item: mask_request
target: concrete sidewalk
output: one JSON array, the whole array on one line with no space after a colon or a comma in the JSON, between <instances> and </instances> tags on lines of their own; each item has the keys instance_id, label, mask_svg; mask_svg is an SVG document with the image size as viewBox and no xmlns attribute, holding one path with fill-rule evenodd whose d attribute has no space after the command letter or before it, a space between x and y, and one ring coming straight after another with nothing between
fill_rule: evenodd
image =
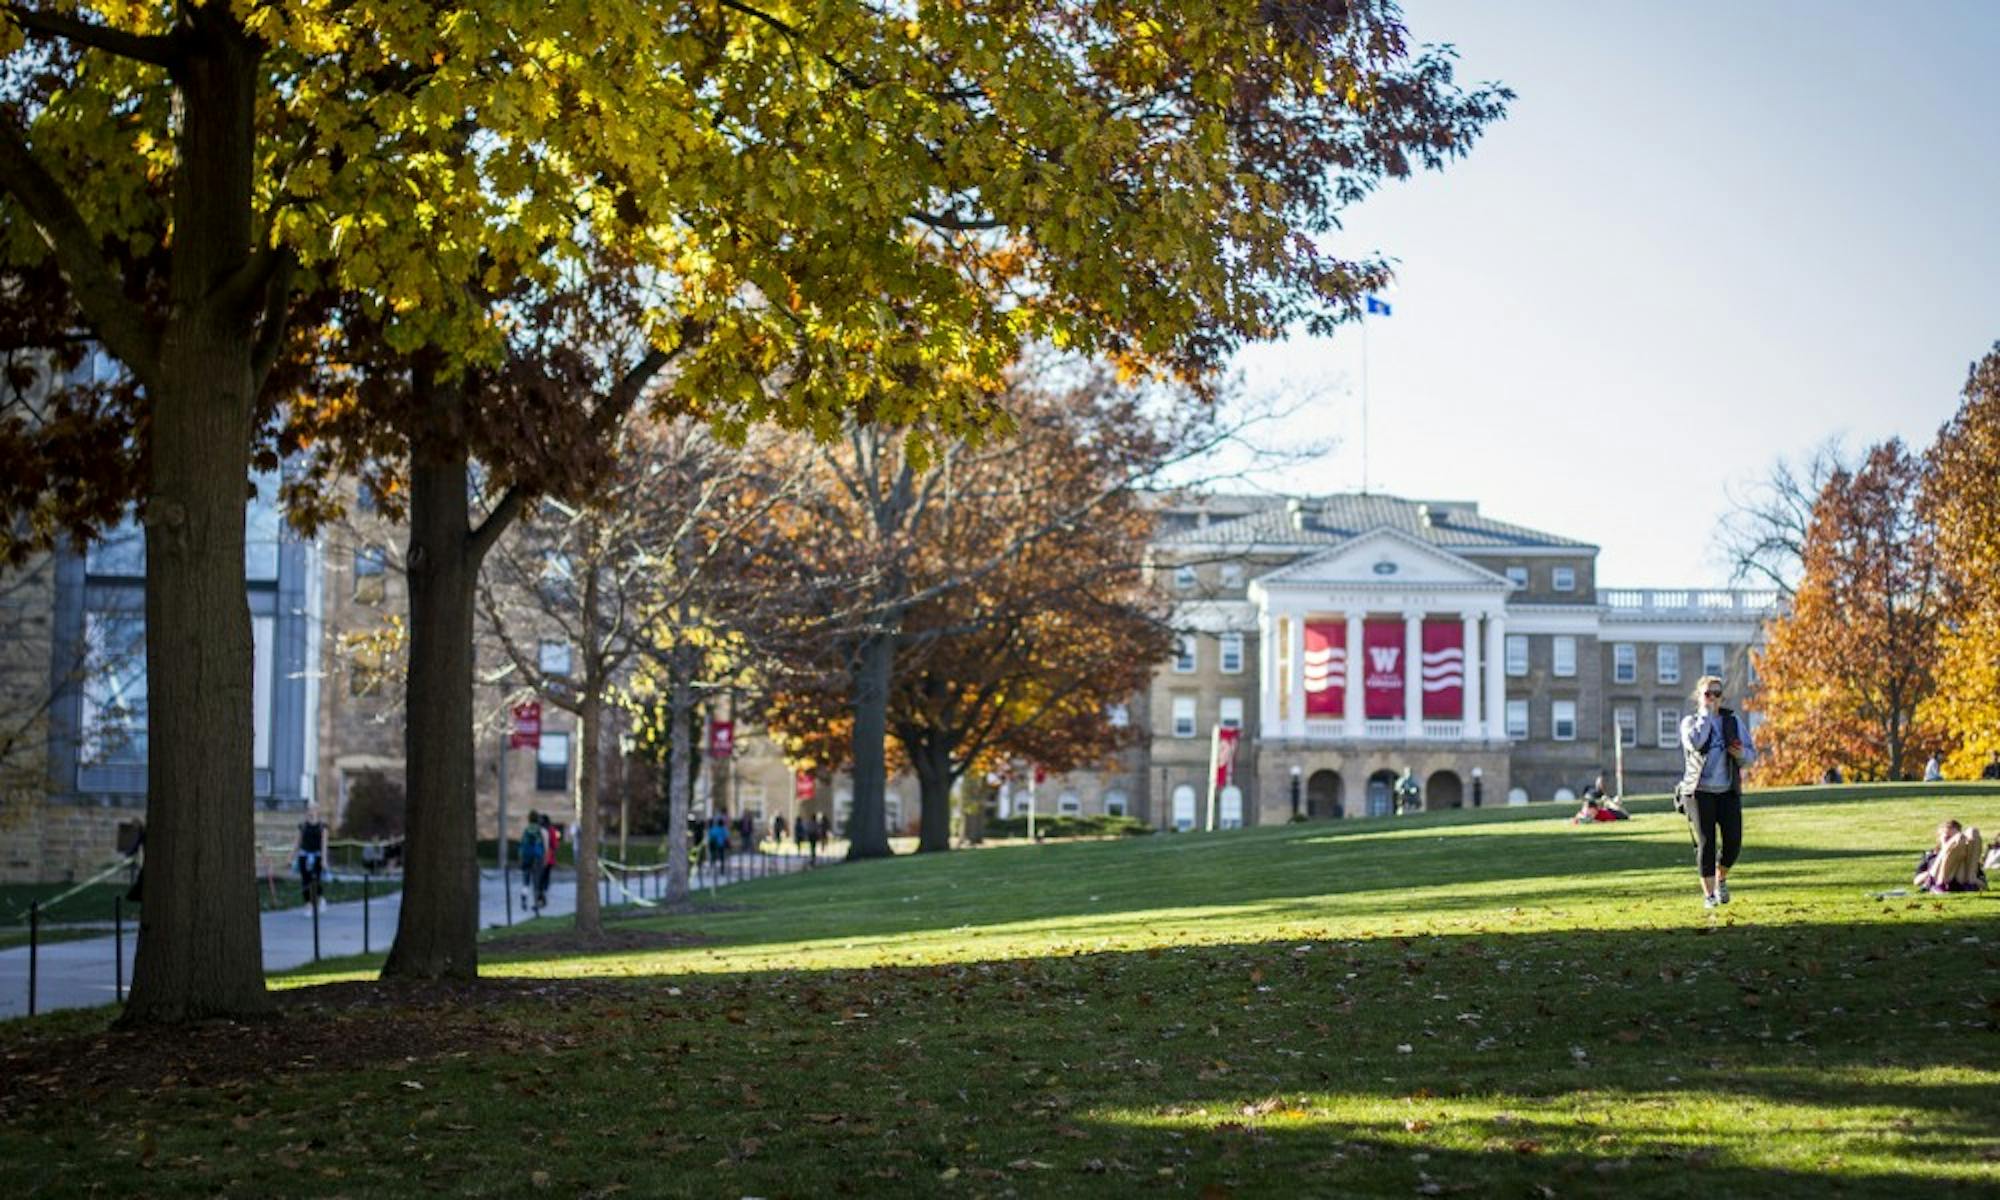
<instances>
[{"instance_id":1,"label":"concrete sidewalk","mask_svg":"<svg viewBox=\"0 0 2000 1200\"><path fill-rule=\"evenodd\" d=\"M43 944L39 951L36 988L36 1012L114 1003L117 999L116 940L108 929L100 937ZM400 889L370 899L328 905L318 918L320 957L329 958L364 953L364 934L368 951L386 952L395 935L402 894ZM313 919L304 907L263 913L260 921L265 971L277 973L313 962ZM711 879L711 872L696 870L689 881L697 891L806 868L805 859L786 854L732 854L728 871ZM511 898L503 887L499 872L481 872L481 929L507 925L520 923L531 918L522 906L520 875L510 870ZM24 946L0 952L0 1019L25 1015L28 1010L29 949ZM552 879L543 918L573 915L576 901L576 876L565 868ZM124 942L124 982L129 987L137 933L136 919L127 927ZM633 883L634 890L650 897L656 884L650 877L643 886ZM629 902L615 886L610 890L612 908ZM832 858L822 855L820 865L831 865Z\"/></svg>"},{"instance_id":2,"label":"concrete sidewalk","mask_svg":"<svg viewBox=\"0 0 2000 1200\"><path fill-rule=\"evenodd\" d=\"M115 1003L117 982L116 940L107 929L104 936L41 945L37 967L36 1012ZM328 905L318 919L321 958L364 953L364 933L368 951L386 951L395 935L402 894L399 889L369 899ZM261 932L265 971L285 971L314 961L314 922L309 911L303 907L262 913ZM24 946L0 952L0 1018L25 1015L28 1009L29 949ZM507 924L507 900L498 873L481 872L481 928ZM564 871L552 880L544 918L574 913L576 890L574 875ZM125 928L123 979L129 988L138 927L135 920ZM528 919L520 909L519 877L512 876L515 922Z\"/></svg>"}]
</instances>

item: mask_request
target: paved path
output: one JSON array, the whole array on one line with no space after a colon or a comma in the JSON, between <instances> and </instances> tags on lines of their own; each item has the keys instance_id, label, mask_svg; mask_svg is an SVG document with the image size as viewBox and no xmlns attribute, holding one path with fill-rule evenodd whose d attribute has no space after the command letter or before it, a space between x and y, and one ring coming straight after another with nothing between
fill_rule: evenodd
<instances>
[{"instance_id":1,"label":"paved path","mask_svg":"<svg viewBox=\"0 0 2000 1200\"><path fill-rule=\"evenodd\" d=\"M108 929L103 936L41 945L37 967L36 1012L114 1003L117 998L116 940ZM385 951L394 939L401 898L400 888L364 903L355 901L327 905L318 920L321 957L329 958L364 953L364 933L368 950ZM285 971L314 961L313 919L304 907L262 913L261 923L265 971ZM28 1009L29 950L24 946L0 952L0 1018L25 1015ZM718 880L719 885L796 869L804 864L788 855L734 855L727 877ZM491 928L509 923L509 901L497 873L482 872L480 925ZM576 891L575 876L565 870L553 878L543 918L566 916L575 912ZM124 981L129 985L137 934L136 921L127 927L124 943ZM509 872L513 888L511 917L517 923L529 918L522 908L519 875ZM699 890L710 886L707 877L698 871L690 883ZM630 885L650 896L654 883L650 879L644 886ZM626 902L614 887L612 904Z\"/></svg>"},{"instance_id":2,"label":"paved path","mask_svg":"<svg viewBox=\"0 0 2000 1200\"><path fill-rule=\"evenodd\" d=\"M116 938L107 930L104 936L41 945L37 967L36 1012L116 1002ZM400 889L369 899L328 905L318 919L321 956L327 958L363 953L364 932L369 950L384 951L394 939L401 898ZM262 913L261 917L263 955L266 972L284 971L314 961L314 922L308 910L303 907ZM24 946L0 952L0 1018L26 1014L30 951ZM481 926L503 925L508 921L505 900L498 874L481 873ZM575 877L566 873L553 879L544 916L562 916L575 911ZM129 987L137 933L135 921L126 927L124 943L124 980ZM519 907L519 879L515 875L515 921L526 919Z\"/></svg>"}]
</instances>

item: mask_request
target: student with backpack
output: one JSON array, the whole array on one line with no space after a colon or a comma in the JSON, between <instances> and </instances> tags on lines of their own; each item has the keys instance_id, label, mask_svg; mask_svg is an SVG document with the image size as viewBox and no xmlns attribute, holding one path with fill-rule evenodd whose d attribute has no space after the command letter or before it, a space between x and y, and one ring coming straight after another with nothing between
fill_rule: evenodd
<instances>
[{"instance_id":1,"label":"student with backpack","mask_svg":"<svg viewBox=\"0 0 2000 1200\"><path fill-rule=\"evenodd\" d=\"M538 912L545 907L553 870L563 837L561 826L552 822L548 814L542 813L539 818L544 843L542 860L536 882L535 908Z\"/></svg>"},{"instance_id":2,"label":"student with backpack","mask_svg":"<svg viewBox=\"0 0 2000 1200\"><path fill-rule=\"evenodd\" d=\"M1698 683L1693 698L1699 711L1682 719L1680 734L1684 757L1684 776L1674 791L1676 807L1685 813L1691 824L1705 907L1712 908L1731 902L1726 876L1738 858L1743 837L1741 779L1743 764L1755 756L1748 728L1735 711L1722 706L1723 682L1718 676L1704 675Z\"/></svg>"},{"instance_id":3,"label":"student with backpack","mask_svg":"<svg viewBox=\"0 0 2000 1200\"><path fill-rule=\"evenodd\" d=\"M538 912L542 906L541 897L546 887L541 884L545 847L538 814L531 810L519 840L518 858L522 881L522 905L524 910Z\"/></svg>"}]
</instances>

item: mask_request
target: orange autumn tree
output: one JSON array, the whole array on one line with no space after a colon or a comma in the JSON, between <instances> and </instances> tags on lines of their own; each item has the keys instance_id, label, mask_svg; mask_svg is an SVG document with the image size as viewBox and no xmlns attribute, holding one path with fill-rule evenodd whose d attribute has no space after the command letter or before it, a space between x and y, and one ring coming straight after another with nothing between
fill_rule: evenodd
<instances>
[{"instance_id":1,"label":"orange autumn tree","mask_svg":"<svg viewBox=\"0 0 2000 1200\"><path fill-rule=\"evenodd\" d=\"M1901 779L1935 740L1917 720L1918 709L1933 690L1932 659L1943 606L1937 544L1916 503L1924 466L1898 439L1872 447L1856 470L1834 472L1817 499L1804 547L1804 574L1789 612L1772 623L1762 659L1758 706L1764 715L1763 754L1752 777L1763 785L1813 782L1829 765L1839 765L1853 779Z\"/></svg>"},{"instance_id":2,"label":"orange autumn tree","mask_svg":"<svg viewBox=\"0 0 2000 1200\"><path fill-rule=\"evenodd\" d=\"M1928 453L1920 507L1936 538L1946 609L1938 633L1935 663L1936 689L1919 707L1919 720L1942 735L1951 749L1945 768L1952 778L1975 778L1994 752L2000 752L2000 585L2000 435L2000 342L1971 368L1960 407Z\"/></svg>"}]
</instances>

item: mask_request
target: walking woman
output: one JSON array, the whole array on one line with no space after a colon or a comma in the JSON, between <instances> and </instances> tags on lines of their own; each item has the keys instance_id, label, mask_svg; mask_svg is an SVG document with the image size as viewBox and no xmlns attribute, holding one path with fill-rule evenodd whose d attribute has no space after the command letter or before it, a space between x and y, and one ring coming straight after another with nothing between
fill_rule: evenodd
<instances>
[{"instance_id":1,"label":"walking woman","mask_svg":"<svg viewBox=\"0 0 2000 1200\"><path fill-rule=\"evenodd\" d=\"M1742 840L1741 767L1755 756L1748 726L1733 710L1723 706L1723 681L1715 675L1704 675L1698 683L1693 698L1698 711L1681 721L1680 734L1684 757L1684 775L1676 790L1676 804L1684 809L1693 829L1698 869L1706 908L1730 902L1727 875L1739 856Z\"/></svg>"}]
</instances>

